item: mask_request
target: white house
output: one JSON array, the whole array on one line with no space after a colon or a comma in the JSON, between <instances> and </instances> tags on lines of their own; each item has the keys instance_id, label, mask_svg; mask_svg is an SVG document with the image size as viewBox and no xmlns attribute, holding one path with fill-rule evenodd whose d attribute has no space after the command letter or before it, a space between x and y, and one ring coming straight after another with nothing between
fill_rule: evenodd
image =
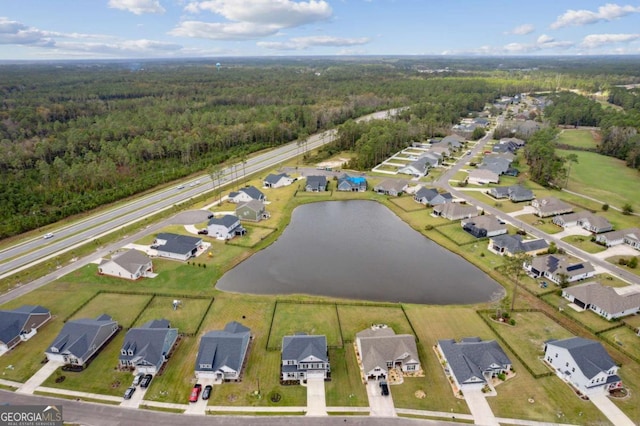
<instances>
[{"instance_id":1,"label":"white house","mask_svg":"<svg viewBox=\"0 0 640 426\"><path fill-rule=\"evenodd\" d=\"M281 359L282 359L281 370L281 380L298 380L301 382L305 381L309 377L321 377L325 379L329 378L330 368L326 336L322 335L316 335L297 334L283 337Z\"/></svg>"},{"instance_id":2,"label":"white house","mask_svg":"<svg viewBox=\"0 0 640 426\"><path fill-rule=\"evenodd\" d=\"M591 395L599 393L604 393L610 390L622 387L622 382L617 373L619 368L599 342L578 337L559 340L550 340L545 343L544 359L555 371L560 378L569 383L585 395Z\"/></svg>"},{"instance_id":3,"label":"white house","mask_svg":"<svg viewBox=\"0 0 640 426\"><path fill-rule=\"evenodd\" d=\"M264 194L256 188L252 186L248 186L239 189L238 191L231 192L228 197L228 201L235 203L244 203L253 200L266 201L266 198Z\"/></svg>"},{"instance_id":4,"label":"white house","mask_svg":"<svg viewBox=\"0 0 640 426\"><path fill-rule=\"evenodd\" d=\"M591 282L564 289L562 296L571 302L583 309L589 309L608 320L610 320L634 314L640 312L640 293L639 286L629 286L616 288L612 287L604 286L596 282Z\"/></svg>"},{"instance_id":5,"label":"white house","mask_svg":"<svg viewBox=\"0 0 640 426\"><path fill-rule=\"evenodd\" d=\"M242 369L245 362L248 349L251 337L250 329L237 322L234 321L227 324L223 330L216 330L207 332L201 339L196 361L195 374L198 379L231 380L237 381L240 380Z\"/></svg>"},{"instance_id":6,"label":"white house","mask_svg":"<svg viewBox=\"0 0 640 426\"><path fill-rule=\"evenodd\" d=\"M296 180L285 173L280 174L269 174L264 180L262 185L266 188L278 188L290 185Z\"/></svg>"},{"instance_id":7,"label":"white house","mask_svg":"<svg viewBox=\"0 0 640 426\"><path fill-rule=\"evenodd\" d=\"M534 278L544 277L559 285L564 282L569 283L593 277L596 273L595 268L588 262L570 258L564 255L549 254L534 257L530 262L524 264L524 269Z\"/></svg>"},{"instance_id":8,"label":"white house","mask_svg":"<svg viewBox=\"0 0 640 426\"><path fill-rule=\"evenodd\" d=\"M233 238L237 235L244 235L245 229L241 226L239 218L233 215L225 215L219 218L214 217L210 219L207 226L208 234L210 236L222 240L228 240Z\"/></svg>"},{"instance_id":9,"label":"white house","mask_svg":"<svg viewBox=\"0 0 640 426\"><path fill-rule=\"evenodd\" d=\"M482 185L490 183L499 183L499 175L491 170L483 169L471 169L468 174L467 181L471 184Z\"/></svg>"},{"instance_id":10,"label":"white house","mask_svg":"<svg viewBox=\"0 0 640 426\"><path fill-rule=\"evenodd\" d=\"M112 255L111 260L103 259L97 268L99 274L134 280L147 276L148 273L153 273L153 265L151 259L145 254L138 250L128 250L128 251Z\"/></svg>"},{"instance_id":11,"label":"white house","mask_svg":"<svg viewBox=\"0 0 640 426\"><path fill-rule=\"evenodd\" d=\"M161 233L156 236L154 243L151 247L156 249L158 256L172 259L185 261L197 254L198 250L202 245L202 239L198 237L187 236L183 235L168 233Z\"/></svg>"}]
</instances>

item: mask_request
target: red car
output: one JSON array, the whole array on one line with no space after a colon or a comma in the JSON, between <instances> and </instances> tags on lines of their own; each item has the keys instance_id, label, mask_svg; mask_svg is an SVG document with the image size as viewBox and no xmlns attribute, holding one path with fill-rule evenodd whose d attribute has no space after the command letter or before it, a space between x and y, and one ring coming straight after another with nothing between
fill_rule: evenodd
<instances>
[{"instance_id":1,"label":"red car","mask_svg":"<svg viewBox=\"0 0 640 426\"><path fill-rule=\"evenodd\" d=\"M189 402L197 402L199 396L202 389L202 388L201 384L196 384L192 390L189 400Z\"/></svg>"}]
</instances>

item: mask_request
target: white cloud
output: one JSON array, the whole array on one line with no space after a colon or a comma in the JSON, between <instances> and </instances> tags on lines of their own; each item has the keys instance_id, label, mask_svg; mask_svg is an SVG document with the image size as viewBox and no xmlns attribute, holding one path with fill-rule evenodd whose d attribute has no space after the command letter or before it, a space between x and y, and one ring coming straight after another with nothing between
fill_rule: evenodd
<instances>
[{"instance_id":1,"label":"white cloud","mask_svg":"<svg viewBox=\"0 0 640 426\"><path fill-rule=\"evenodd\" d=\"M232 23L213 23L198 21L186 21L180 23L178 26L171 30L168 34L175 36L221 40L246 40L273 35L278 32L279 27L242 22Z\"/></svg>"},{"instance_id":2,"label":"white cloud","mask_svg":"<svg viewBox=\"0 0 640 426\"><path fill-rule=\"evenodd\" d=\"M535 29L534 25L530 24L524 24L519 26L518 26L507 32L504 34L521 35L526 35L531 33L535 31Z\"/></svg>"},{"instance_id":3,"label":"white cloud","mask_svg":"<svg viewBox=\"0 0 640 426\"><path fill-rule=\"evenodd\" d=\"M583 10L568 10L562 15L558 17L556 21L551 24L551 29L556 29L569 26L580 26L595 23L601 21L611 21L633 13L640 13L640 6L634 6L628 5L622 6L615 4L608 3L603 6L599 7L597 11Z\"/></svg>"},{"instance_id":4,"label":"white cloud","mask_svg":"<svg viewBox=\"0 0 640 426\"><path fill-rule=\"evenodd\" d=\"M343 38L328 36L311 36L307 37L292 38L287 42L258 42L257 45L264 48L274 50L302 50L314 47L323 46L338 47L353 46L366 44L371 40L368 38Z\"/></svg>"},{"instance_id":5,"label":"white cloud","mask_svg":"<svg viewBox=\"0 0 640 426\"><path fill-rule=\"evenodd\" d=\"M165 9L160 5L159 0L109 0L108 6L111 8L119 9L128 11L137 15L148 13L164 13Z\"/></svg>"},{"instance_id":6,"label":"white cloud","mask_svg":"<svg viewBox=\"0 0 640 426\"><path fill-rule=\"evenodd\" d=\"M580 46L587 48L596 48L606 44L610 44L628 42L640 39L640 34L593 34L585 36Z\"/></svg>"},{"instance_id":7,"label":"white cloud","mask_svg":"<svg viewBox=\"0 0 640 426\"><path fill-rule=\"evenodd\" d=\"M20 22L10 20L5 17L0 17L0 44L33 45L49 45L53 42L45 32L28 26Z\"/></svg>"}]
</instances>

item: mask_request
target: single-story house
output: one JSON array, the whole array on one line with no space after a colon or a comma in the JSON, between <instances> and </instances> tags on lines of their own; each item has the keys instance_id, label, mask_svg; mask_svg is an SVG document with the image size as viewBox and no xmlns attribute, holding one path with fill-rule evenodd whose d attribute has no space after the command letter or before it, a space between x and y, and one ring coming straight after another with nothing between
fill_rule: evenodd
<instances>
[{"instance_id":1,"label":"single-story house","mask_svg":"<svg viewBox=\"0 0 640 426\"><path fill-rule=\"evenodd\" d=\"M524 268L535 278L544 277L559 285L564 282L569 283L593 277L596 273L594 267L588 262L570 258L566 255L549 254L540 256L533 258L530 263L525 263Z\"/></svg>"},{"instance_id":2,"label":"single-story house","mask_svg":"<svg viewBox=\"0 0 640 426\"><path fill-rule=\"evenodd\" d=\"M511 368L511 362L500 346L495 340L483 341L477 337L463 338L459 343L452 339L439 340L437 347L444 361L445 371L451 378L459 390L463 391L469 389L481 389L499 374L508 372Z\"/></svg>"},{"instance_id":3,"label":"single-story house","mask_svg":"<svg viewBox=\"0 0 640 426\"><path fill-rule=\"evenodd\" d=\"M437 142L441 144L450 147L454 150L457 150L461 148L464 144L465 142L465 138L456 134L455 134L444 137L440 142Z\"/></svg>"},{"instance_id":4,"label":"single-story house","mask_svg":"<svg viewBox=\"0 0 640 426\"><path fill-rule=\"evenodd\" d=\"M326 191L328 183L325 176L307 176L306 180L305 191L308 192L322 192Z\"/></svg>"},{"instance_id":5,"label":"single-story house","mask_svg":"<svg viewBox=\"0 0 640 426\"><path fill-rule=\"evenodd\" d=\"M24 305L20 307L12 310L0 310L0 356L10 350L21 342L28 340L35 335L40 327L50 320L51 315L49 310L39 305Z\"/></svg>"},{"instance_id":6,"label":"single-story house","mask_svg":"<svg viewBox=\"0 0 640 426\"><path fill-rule=\"evenodd\" d=\"M168 320L163 319L161 320L152 320L147 322L138 328L131 328L126 333L119 357L119 364L123 367L134 368L136 373L153 374L157 374L163 365L167 360L177 340L178 334L178 328L171 328Z\"/></svg>"},{"instance_id":7,"label":"single-story house","mask_svg":"<svg viewBox=\"0 0 640 426\"><path fill-rule=\"evenodd\" d=\"M365 178L361 177L349 176L345 174L342 177L338 178L337 185L337 190L340 191L362 192L366 192L367 188L367 182Z\"/></svg>"},{"instance_id":8,"label":"single-story house","mask_svg":"<svg viewBox=\"0 0 640 426\"><path fill-rule=\"evenodd\" d=\"M492 215L482 215L473 218L463 219L461 223L462 228L467 232L473 235L477 238L492 237L508 233L507 225L496 217Z\"/></svg>"},{"instance_id":9,"label":"single-story house","mask_svg":"<svg viewBox=\"0 0 640 426\"><path fill-rule=\"evenodd\" d=\"M569 213L573 212L573 206L558 199L554 197L545 197L547 198L535 199L531 201L531 205L535 210L535 214L540 217L546 217Z\"/></svg>"},{"instance_id":10,"label":"single-story house","mask_svg":"<svg viewBox=\"0 0 640 426\"><path fill-rule=\"evenodd\" d=\"M622 317L640 312L640 291L637 286L629 286L616 288L602 285L596 281L587 283L563 289L562 296L583 309L590 309L608 320Z\"/></svg>"},{"instance_id":11,"label":"single-story house","mask_svg":"<svg viewBox=\"0 0 640 426\"><path fill-rule=\"evenodd\" d=\"M478 165L477 169L485 170L489 170L493 172L499 176L506 173L510 168L512 160L498 155L488 155L483 158L482 163Z\"/></svg>"},{"instance_id":12,"label":"single-story house","mask_svg":"<svg viewBox=\"0 0 640 426\"><path fill-rule=\"evenodd\" d=\"M107 275L132 280L136 280L147 276L148 273L153 273L153 265L151 259L141 251L132 249L121 253L114 254L109 260L103 259L98 267L98 273L102 275Z\"/></svg>"},{"instance_id":13,"label":"single-story house","mask_svg":"<svg viewBox=\"0 0 640 426\"><path fill-rule=\"evenodd\" d=\"M414 195L414 200L422 204L427 205L433 206L442 204L452 202L453 198L451 194L447 192L443 193L439 193L436 189L421 187Z\"/></svg>"},{"instance_id":14,"label":"single-story house","mask_svg":"<svg viewBox=\"0 0 640 426\"><path fill-rule=\"evenodd\" d=\"M603 347L600 342L579 337L560 340L550 340L545 342L544 359L555 371L560 378L569 383L585 395L591 395L605 392L622 387L622 382L617 373L619 368Z\"/></svg>"},{"instance_id":15,"label":"single-story house","mask_svg":"<svg viewBox=\"0 0 640 426\"><path fill-rule=\"evenodd\" d=\"M296 180L285 173L280 174L269 174L264 180L262 185L266 188L278 188L290 185Z\"/></svg>"},{"instance_id":16,"label":"single-story house","mask_svg":"<svg viewBox=\"0 0 640 426\"><path fill-rule=\"evenodd\" d=\"M235 212L237 217L241 220L251 221L254 222L258 222L264 219L268 219L270 215L266 210L263 202L256 200L252 200L245 203L239 204L236 208Z\"/></svg>"},{"instance_id":17,"label":"single-story house","mask_svg":"<svg viewBox=\"0 0 640 426\"><path fill-rule=\"evenodd\" d=\"M408 186L407 181L403 180L390 179L386 179L374 187L374 191L381 194L395 196L399 196L406 191Z\"/></svg>"},{"instance_id":18,"label":"single-story house","mask_svg":"<svg viewBox=\"0 0 640 426\"><path fill-rule=\"evenodd\" d=\"M588 211L583 211L581 212L558 215L553 218L553 223L564 228L572 226L579 226L591 232L596 234L611 231L614 227L606 218L598 216Z\"/></svg>"},{"instance_id":19,"label":"single-story house","mask_svg":"<svg viewBox=\"0 0 640 426\"><path fill-rule=\"evenodd\" d=\"M281 380L300 380L300 382L306 381L307 377L321 377L325 379L330 378L330 367L326 336L320 335L294 334L296 335L283 336L281 360L282 358L281 371Z\"/></svg>"},{"instance_id":20,"label":"single-story house","mask_svg":"<svg viewBox=\"0 0 640 426\"><path fill-rule=\"evenodd\" d=\"M389 369L395 368L400 370L405 373L419 371L421 369L419 357L414 336L407 334L396 335L392 328L370 328L362 331L356 334L356 347L361 360L361 366L364 379L387 379Z\"/></svg>"},{"instance_id":21,"label":"single-story house","mask_svg":"<svg viewBox=\"0 0 640 426\"><path fill-rule=\"evenodd\" d=\"M173 259L185 261L195 256L198 250L202 245L202 238L169 233L161 233L156 236L154 243L151 248L156 248L158 256Z\"/></svg>"},{"instance_id":22,"label":"single-story house","mask_svg":"<svg viewBox=\"0 0 640 426\"><path fill-rule=\"evenodd\" d=\"M63 328L46 351L45 354L49 361L63 362L68 365L79 366L84 366L110 339L119 329L117 321L113 320L109 315L103 314L94 319L82 319L70 320L64 324Z\"/></svg>"},{"instance_id":23,"label":"single-story house","mask_svg":"<svg viewBox=\"0 0 640 426\"><path fill-rule=\"evenodd\" d=\"M638 250L640 250L640 228L631 228L617 231L607 232L596 236L596 242L605 245L609 247L625 243L629 245Z\"/></svg>"},{"instance_id":24,"label":"single-story house","mask_svg":"<svg viewBox=\"0 0 640 426\"><path fill-rule=\"evenodd\" d=\"M488 194L497 199L507 198L514 203L533 200L535 197L533 191L520 185L511 185L513 186L499 187L493 187L488 190Z\"/></svg>"},{"instance_id":25,"label":"single-story house","mask_svg":"<svg viewBox=\"0 0 640 426\"><path fill-rule=\"evenodd\" d=\"M545 239L523 240L521 235L510 235L504 234L490 238L488 246L488 250L496 254L501 255L513 256L519 253L522 253L533 256L546 252L550 246Z\"/></svg>"},{"instance_id":26,"label":"single-story house","mask_svg":"<svg viewBox=\"0 0 640 426\"><path fill-rule=\"evenodd\" d=\"M426 157L421 157L409 164L397 170L399 174L406 174L411 175L415 177L421 177L426 175L431 167L430 163Z\"/></svg>"},{"instance_id":27,"label":"single-story house","mask_svg":"<svg viewBox=\"0 0 640 426\"><path fill-rule=\"evenodd\" d=\"M214 217L210 219L207 226L208 234L210 236L222 240L228 240L240 235L244 235L246 231L240 223L240 219L236 216L227 214L221 217Z\"/></svg>"},{"instance_id":28,"label":"single-story house","mask_svg":"<svg viewBox=\"0 0 640 426\"><path fill-rule=\"evenodd\" d=\"M447 203L443 204L437 205L433 208L433 215L444 217L450 220L458 220L465 219L478 216L479 212L477 208L471 205L458 203Z\"/></svg>"},{"instance_id":29,"label":"single-story house","mask_svg":"<svg viewBox=\"0 0 640 426\"><path fill-rule=\"evenodd\" d=\"M216 330L207 332L201 339L196 361L195 372L196 377L200 379L208 378L219 381L226 380L240 380L243 366L247 357L248 348L251 338L250 329L239 323L234 321L225 325L224 330Z\"/></svg>"},{"instance_id":30,"label":"single-story house","mask_svg":"<svg viewBox=\"0 0 640 426\"><path fill-rule=\"evenodd\" d=\"M259 190L253 186L246 186L248 187L241 188L237 191L231 192L228 197L229 201L235 203L242 203L254 200L262 201L266 201L266 196Z\"/></svg>"},{"instance_id":31,"label":"single-story house","mask_svg":"<svg viewBox=\"0 0 640 426\"><path fill-rule=\"evenodd\" d=\"M499 175L493 171L485 169L473 169L468 172L467 182L471 184L482 185L492 183L499 183Z\"/></svg>"}]
</instances>

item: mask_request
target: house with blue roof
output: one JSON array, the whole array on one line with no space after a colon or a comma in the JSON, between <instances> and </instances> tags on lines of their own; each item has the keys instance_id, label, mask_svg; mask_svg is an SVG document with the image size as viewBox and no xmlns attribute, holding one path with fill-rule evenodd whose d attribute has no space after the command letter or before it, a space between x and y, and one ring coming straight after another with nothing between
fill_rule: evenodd
<instances>
[{"instance_id":1,"label":"house with blue roof","mask_svg":"<svg viewBox=\"0 0 640 426\"><path fill-rule=\"evenodd\" d=\"M160 371L163 365L167 360L178 338L178 328L171 328L168 320L162 319L160 320L151 320L137 328L132 328L126 333L119 357L119 365L122 367L135 369L135 373L156 374Z\"/></svg>"},{"instance_id":2,"label":"house with blue roof","mask_svg":"<svg viewBox=\"0 0 640 426\"><path fill-rule=\"evenodd\" d=\"M345 173L342 177L338 178L337 185L337 191L362 192L366 192L367 188L367 180L363 177L350 176Z\"/></svg>"},{"instance_id":3,"label":"house with blue roof","mask_svg":"<svg viewBox=\"0 0 640 426\"><path fill-rule=\"evenodd\" d=\"M28 340L36 334L38 329L51 319L51 315L49 310L41 306L35 305L24 305L20 307L12 310L0 310L0 355L10 350L21 342Z\"/></svg>"},{"instance_id":4,"label":"house with blue roof","mask_svg":"<svg viewBox=\"0 0 640 426\"><path fill-rule=\"evenodd\" d=\"M197 254L198 250L202 245L202 238L169 233L158 233L151 248L156 249L158 256L172 259L185 261Z\"/></svg>"},{"instance_id":5,"label":"house with blue roof","mask_svg":"<svg viewBox=\"0 0 640 426\"><path fill-rule=\"evenodd\" d=\"M327 338L323 335L309 335L302 333L283 337L282 346L282 353L281 378L283 381L296 380L303 382L309 377L321 377L327 380L330 376L330 365L328 355Z\"/></svg>"},{"instance_id":6,"label":"house with blue roof","mask_svg":"<svg viewBox=\"0 0 640 426\"><path fill-rule=\"evenodd\" d=\"M327 176L307 176L306 180L305 191L308 192L322 192L326 191L328 183L326 177Z\"/></svg>"},{"instance_id":7,"label":"house with blue roof","mask_svg":"<svg viewBox=\"0 0 640 426\"><path fill-rule=\"evenodd\" d=\"M242 369L246 359L251 336L249 328L237 322L233 321L225 325L224 330L216 330L207 332L200 340L199 348L196 360L195 374L198 379L212 379L218 382L225 380L231 380L240 381Z\"/></svg>"}]
</instances>

